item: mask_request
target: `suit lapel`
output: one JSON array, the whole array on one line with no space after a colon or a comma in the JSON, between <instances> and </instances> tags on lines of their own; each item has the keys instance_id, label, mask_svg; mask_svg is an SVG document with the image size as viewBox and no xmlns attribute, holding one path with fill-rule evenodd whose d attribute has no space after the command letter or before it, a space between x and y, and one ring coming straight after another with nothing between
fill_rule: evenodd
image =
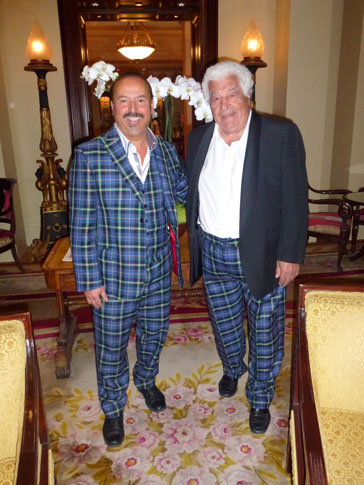
<instances>
[{"instance_id":1,"label":"suit lapel","mask_svg":"<svg viewBox=\"0 0 364 485\"><path fill-rule=\"evenodd\" d=\"M243 171L241 191L240 218L240 235L253 214L256 205L257 189L259 166L260 136L261 126L261 121L260 116L253 110L251 119L248 138Z\"/></svg>"},{"instance_id":2,"label":"suit lapel","mask_svg":"<svg viewBox=\"0 0 364 485\"><path fill-rule=\"evenodd\" d=\"M130 185L131 189L137 196L142 203L141 195L136 185L137 178L133 169L129 162L128 158L126 154L119 136L116 129L114 124L111 129L107 132L104 138L104 143L106 148L109 153L114 164L122 174L124 180Z\"/></svg>"}]
</instances>

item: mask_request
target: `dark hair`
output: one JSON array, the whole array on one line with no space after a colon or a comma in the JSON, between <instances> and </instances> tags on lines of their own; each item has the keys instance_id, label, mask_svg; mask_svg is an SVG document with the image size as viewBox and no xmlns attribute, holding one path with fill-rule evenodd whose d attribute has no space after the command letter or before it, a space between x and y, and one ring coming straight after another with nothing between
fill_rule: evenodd
<instances>
[{"instance_id":1,"label":"dark hair","mask_svg":"<svg viewBox=\"0 0 364 485\"><path fill-rule=\"evenodd\" d=\"M111 101L113 101L114 93L114 91L118 83L123 80L131 77L138 78L144 81L147 86L150 97L150 101L151 100L153 99L153 95L151 86L147 80L139 73L135 72L128 72L121 74L114 82L110 90L110 97Z\"/></svg>"}]
</instances>

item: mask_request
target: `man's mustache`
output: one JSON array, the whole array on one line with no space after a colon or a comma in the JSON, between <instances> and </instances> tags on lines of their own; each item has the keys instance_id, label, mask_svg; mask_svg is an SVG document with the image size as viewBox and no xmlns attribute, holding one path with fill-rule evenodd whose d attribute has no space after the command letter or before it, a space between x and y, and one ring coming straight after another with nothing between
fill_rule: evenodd
<instances>
[{"instance_id":1,"label":"man's mustache","mask_svg":"<svg viewBox=\"0 0 364 485\"><path fill-rule=\"evenodd\" d=\"M140 113L129 112L125 114L124 114L123 118L130 117L137 117L144 118L144 115Z\"/></svg>"}]
</instances>

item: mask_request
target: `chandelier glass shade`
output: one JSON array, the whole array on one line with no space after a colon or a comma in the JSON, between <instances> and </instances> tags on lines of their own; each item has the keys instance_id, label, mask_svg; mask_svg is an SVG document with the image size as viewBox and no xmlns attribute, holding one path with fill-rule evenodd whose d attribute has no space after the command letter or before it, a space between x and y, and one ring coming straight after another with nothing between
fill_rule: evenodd
<instances>
[{"instance_id":1,"label":"chandelier glass shade","mask_svg":"<svg viewBox=\"0 0 364 485\"><path fill-rule=\"evenodd\" d=\"M117 44L119 52L123 55L129 59L134 60L138 60L143 59L147 57L152 54L155 50L155 43L151 39L142 22L140 22L140 27L139 31L136 23L131 27L129 21L126 30L122 39Z\"/></svg>"}]
</instances>

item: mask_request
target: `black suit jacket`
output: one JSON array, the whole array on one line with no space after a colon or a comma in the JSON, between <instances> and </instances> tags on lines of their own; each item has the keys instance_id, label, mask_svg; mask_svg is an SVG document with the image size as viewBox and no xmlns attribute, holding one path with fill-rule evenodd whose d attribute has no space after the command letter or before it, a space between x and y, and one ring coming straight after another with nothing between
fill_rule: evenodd
<instances>
[{"instance_id":1,"label":"black suit jacket","mask_svg":"<svg viewBox=\"0 0 364 485\"><path fill-rule=\"evenodd\" d=\"M240 210L240 231L239 248L244 274L251 293L257 298L261 298L278 286L278 280L275 276L277 260L293 263L302 263L304 260L308 226L308 186L305 162L305 150L299 129L293 122L259 114L253 111L250 126L242 178ZM199 194L198 189L199 178L216 124L212 122L197 128L190 133L188 140L186 167L189 177L189 188L186 207L191 265L190 270L190 281L192 286L202 275L202 264L198 233Z\"/></svg>"}]
</instances>

